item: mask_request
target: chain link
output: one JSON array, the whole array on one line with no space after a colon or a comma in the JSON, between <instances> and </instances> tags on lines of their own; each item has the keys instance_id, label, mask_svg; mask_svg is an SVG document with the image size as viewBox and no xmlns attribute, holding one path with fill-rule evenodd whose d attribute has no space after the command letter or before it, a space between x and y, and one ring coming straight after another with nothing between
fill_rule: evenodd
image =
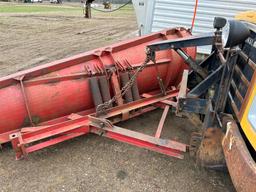
<instances>
[{"instance_id":1,"label":"chain link","mask_svg":"<svg viewBox=\"0 0 256 192\"><path fill-rule=\"evenodd\" d=\"M125 94L132 86L137 78L138 74L143 70L151 59L150 54L147 54L147 56L145 60L136 70L134 74L126 84L122 88L119 93L118 93L114 96L108 101L102 104L99 104L96 109L96 114L98 115L105 114L107 109L115 102L120 98L125 95Z\"/></svg>"}]
</instances>

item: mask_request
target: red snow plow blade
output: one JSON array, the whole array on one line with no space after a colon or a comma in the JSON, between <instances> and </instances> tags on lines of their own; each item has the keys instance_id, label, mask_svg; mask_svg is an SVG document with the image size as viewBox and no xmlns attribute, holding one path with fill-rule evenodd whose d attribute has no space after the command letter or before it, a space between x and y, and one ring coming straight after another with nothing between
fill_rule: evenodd
<instances>
[{"instance_id":1,"label":"red snow plow blade","mask_svg":"<svg viewBox=\"0 0 256 192\"><path fill-rule=\"evenodd\" d=\"M172 156L182 158L181 152L186 151L186 145L178 142L159 138L163 122L159 123L158 131L155 137L146 135L115 126L115 123L126 120L159 107L164 108L163 121L170 106L175 105L174 99L179 93L178 86L181 82L184 69L188 68L183 59L172 50L157 52L155 63L149 62L139 74L134 84L126 94L116 100L104 115L99 116L95 114L96 106L108 101L122 89L129 80L134 72L144 61L146 56L145 49L147 44L169 39L174 39L191 36L189 32L182 28L164 31L126 41L84 53L68 58L19 72L0 79L0 144L11 141L16 153L16 159L23 157L32 152L87 133L94 133ZM157 77L161 78L167 91L165 95L160 94L159 83ZM184 49L193 59L196 55L196 49L192 47Z\"/></svg>"}]
</instances>

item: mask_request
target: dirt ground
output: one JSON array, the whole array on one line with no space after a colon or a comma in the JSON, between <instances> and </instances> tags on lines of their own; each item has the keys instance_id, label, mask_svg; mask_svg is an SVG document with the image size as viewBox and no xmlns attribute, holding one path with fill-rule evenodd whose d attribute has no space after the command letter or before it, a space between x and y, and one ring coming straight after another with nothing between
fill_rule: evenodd
<instances>
[{"instance_id":1,"label":"dirt ground","mask_svg":"<svg viewBox=\"0 0 256 192\"><path fill-rule=\"evenodd\" d=\"M104 14L106 13L93 12L93 18L89 20L83 18L82 8L78 11L71 11L39 13L21 13L17 14L13 13L0 13L0 77L29 67L70 56L119 41L135 34L137 25L135 16L131 8L124 11Z\"/></svg>"},{"instance_id":2,"label":"dirt ground","mask_svg":"<svg viewBox=\"0 0 256 192\"><path fill-rule=\"evenodd\" d=\"M43 191L97 191L101 192L114 191L150 191L154 192L163 191L200 191L235 191L228 173L210 171L197 167L193 159L187 153L184 160L172 158L150 151L94 135L89 135L74 139L29 155L28 160L14 161L14 153L9 146L5 146L0 154L0 191L22 191L26 192ZM80 12L68 13L64 12L52 13L6 14L0 13L0 77L19 70L69 56L128 38L135 35L136 27L136 19L132 10L128 11L110 14L94 13L91 20L83 19ZM164 137L176 139L188 143L190 134L194 129L188 121L175 117L170 113L164 128ZM161 110L158 110L121 124L123 126L149 134L153 134L161 115Z\"/></svg>"}]
</instances>

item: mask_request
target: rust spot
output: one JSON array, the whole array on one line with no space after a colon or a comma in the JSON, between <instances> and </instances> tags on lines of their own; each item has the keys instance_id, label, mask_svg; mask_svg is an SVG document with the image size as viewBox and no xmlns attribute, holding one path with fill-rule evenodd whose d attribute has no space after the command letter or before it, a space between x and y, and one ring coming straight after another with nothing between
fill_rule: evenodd
<instances>
[{"instance_id":1,"label":"rust spot","mask_svg":"<svg viewBox=\"0 0 256 192\"><path fill-rule=\"evenodd\" d=\"M48 84L53 86L60 82L60 80L58 79L51 79L53 80L48 80L48 81L44 83L47 84Z\"/></svg>"},{"instance_id":2,"label":"rust spot","mask_svg":"<svg viewBox=\"0 0 256 192\"><path fill-rule=\"evenodd\" d=\"M202 166L209 167L217 165L224 165L225 163L224 155L223 152L221 144L224 134L221 129L217 128L208 128L205 132L201 144L197 153L197 162Z\"/></svg>"},{"instance_id":3,"label":"rust spot","mask_svg":"<svg viewBox=\"0 0 256 192\"><path fill-rule=\"evenodd\" d=\"M234 185L237 191L252 192L256 191L256 164L252 157L240 132L236 123L233 119L229 118L230 125L226 127L228 127L226 135L223 140L222 144L227 164L230 175L232 179Z\"/></svg>"},{"instance_id":4,"label":"rust spot","mask_svg":"<svg viewBox=\"0 0 256 192\"><path fill-rule=\"evenodd\" d=\"M27 127L31 126L31 124L28 116L26 117L25 117L21 126L22 127ZM32 122L36 125L40 123L40 117L38 116L32 116Z\"/></svg>"}]
</instances>

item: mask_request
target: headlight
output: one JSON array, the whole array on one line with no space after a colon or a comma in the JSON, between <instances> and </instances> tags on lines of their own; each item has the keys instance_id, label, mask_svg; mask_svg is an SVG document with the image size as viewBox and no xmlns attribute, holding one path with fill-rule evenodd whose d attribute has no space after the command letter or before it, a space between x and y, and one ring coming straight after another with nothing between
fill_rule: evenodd
<instances>
[{"instance_id":1,"label":"headlight","mask_svg":"<svg viewBox=\"0 0 256 192\"><path fill-rule=\"evenodd\" d=\"M228 47L233 47L238 45L242 43L249 37L250 33L250 32L246 25L240 21L232 20L228 20L222 30L222 39L223 47L227 48Z\"/></svg>"},{"instance_id":2,"label":"headlight","mask_svg":"<svg viewBox=\"0 0 256 192\"><path fill-rule=\"evenodd\" d=\"M230 30L230 26L229 22L226 22L226 25L223 27L222 32L222 42L224 47L226 47L228 40Z\"/></svg>"}]
</instances>

